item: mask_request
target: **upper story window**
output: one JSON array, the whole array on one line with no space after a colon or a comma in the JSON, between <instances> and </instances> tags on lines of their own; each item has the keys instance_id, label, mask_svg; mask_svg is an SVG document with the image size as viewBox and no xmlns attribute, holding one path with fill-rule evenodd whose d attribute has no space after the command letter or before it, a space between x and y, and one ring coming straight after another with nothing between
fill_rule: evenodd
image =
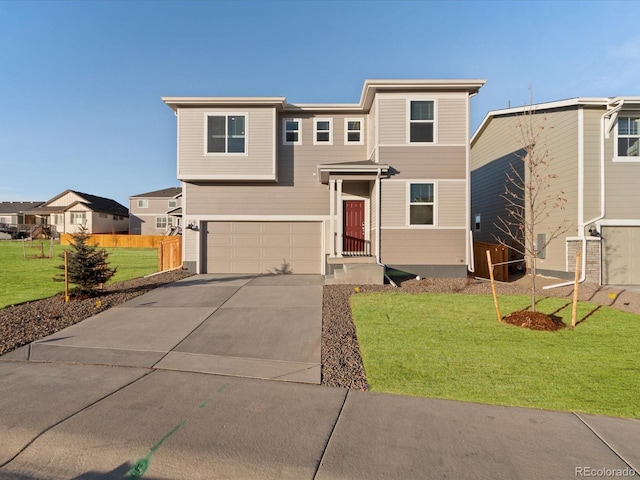
<instances>
[{"instance_id":1,"label":"upper story window","mask_svg":"<svg viewBox=\"0 0 640 480\"><path fill-rule=\"evenodd\" d=\"M246 116L237 114L227 114L223 115L207 115L207 153L221 153L232 154L236 153L244 154L246 151Z\"/></svg>"},{"instance_id":2,"label":"upper story window","mask_svg":"<svg viewBox=\"0 0 640 480\"><path fill-rule=\"evenodd\" d=\"M617 157L640 157L640 135L639 131L640 119L639 117L619 117L618 121L617 142Z\"/></svg>"},{"instance_id":3,"label":"upper story window","mask_svg":"<svg viewBox=\"0 0 640 480\"><path fill-rule=\"evenodd\" d=\"M176 208L177 206L177 200L173 199L169 199L171 200L168 200L168 208Z\"/></svg>"},{"instance_id":4,"label":"upper story window","mask_svg":"<svg viewBox=\"0 0 640 480\"><path fill-rule=\"evenodd\" d=\"M409 143L434 143L435 118L435 103L432 99L427 101L410 101L409 138Z\"/></svg>"},{"instance_id":5,"label":"upper story window","mask_svg":"<svg viewBox=\"0 0 640 480\"><path fill-rule=\"evenodd\" d=\"M345 121L345 144L363 144L363 134L362 130L363 120L359 118L357 119L351 119L347 118Z\"/></svg>"},{"instance_id":6,"label":"upper story window","mask_svg":"<svg viewBox=\"0 0 640 480\"><path fill-rule=\"evenodd\" d=\"M283 144L299 145L302 144L301 131L301 127L302 123L301 119L283 119Z\"/></svg>"},{"instance_id":7,"label":"upper story window","mask_svg":"<svg viewBox=\"0 0 640 480\"><path fill-rule=\"evenodd\" d=\"M481 230L481 214L477 214L475 215L474 224L474 230L479 231Z\"/></svg>"},{"instance_id":8,"label":"upper story window","mask_svg":"<svg viewBox=\"0 0 640 480\"><path fill-rule=\"evenodd\" d=\"M435 185L432 183L411 183L409 186L409 225L434 225L435 209Z\"/></svg>"},{"instance_id":9,"label":"upper story window","mask_svg":"<svg viewBox=\"0 0 640 480\"><path fill-rule=\"evenodd\" d=\"M328 118L315 118L314 121L314 145L322 144L331 145L333 140L332 135L332 119Z\"/></svg>"},{"instance_id":10,"label":"upper story window","mask_svg":"<svg viewBox=\"0 0 640 480\"><path fill-rule=\"evenodd\" d=\"M138 209L139 208L148 208L148 200L146 199L139 199L137 202Z\"/></svg>"}]
</instances>

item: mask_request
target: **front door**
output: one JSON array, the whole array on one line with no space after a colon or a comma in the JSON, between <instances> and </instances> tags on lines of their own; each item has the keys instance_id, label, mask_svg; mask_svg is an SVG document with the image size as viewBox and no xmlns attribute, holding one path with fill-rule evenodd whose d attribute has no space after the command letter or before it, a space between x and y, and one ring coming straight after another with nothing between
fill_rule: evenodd
<instances>
[{"instance_id":1,"label":"front door","mask_svg":"<svg viewBox=\"0 0 640 480\"><path fill-rule=\"evenodd\" d=\"M347 254L352 253L365 253L365 215L364 200L346 200L343 204L344 234L343 241L343 253Z\"/></svg>"}]
</instances>

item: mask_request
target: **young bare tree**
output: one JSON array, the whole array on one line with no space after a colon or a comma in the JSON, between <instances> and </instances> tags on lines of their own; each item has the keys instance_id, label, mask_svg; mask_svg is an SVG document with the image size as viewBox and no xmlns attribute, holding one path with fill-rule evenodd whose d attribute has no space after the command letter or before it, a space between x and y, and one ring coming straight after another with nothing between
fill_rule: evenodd
<instances>
[{"instance_id":1,"label":"young bare tree","mask_svg":"<svg viewBox=\"0 0 640 480\"><path fill-rule=\"evenodd\" d=\"M531 97L530 102L516 124L516 128L521 138L522 148L515 156L523 163L515 166L510 163L510 169L506 174L505 191L501 197L506 203L506 217L499 216L495 226L504 236L494 236L499 243L521 254L526 260L530 275L531 311L536 312L535 302L537 263L540 253L544 251L550 243L568 230L568 222L565 218L557 224L545 224L554 210L564 210L567 202L564 190L554 189L552 185L557 176L549 172L550 160L547 145L543 142L547 118L536 114ZM544 237L537 235L544 232Z\"/></svg>"}]
</instances>

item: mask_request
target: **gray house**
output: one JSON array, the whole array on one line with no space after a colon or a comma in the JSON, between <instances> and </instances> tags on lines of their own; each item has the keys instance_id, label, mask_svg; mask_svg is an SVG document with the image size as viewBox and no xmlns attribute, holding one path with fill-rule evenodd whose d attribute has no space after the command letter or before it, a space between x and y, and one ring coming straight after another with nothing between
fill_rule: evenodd
<instances>
[{"instance_id":1,"label":"gray house","mask_svg":"<svg viewBox=\"0 0 640 480\"><path fill-rule=\"evenodd\" d=\"M171 187L140 194L129 197L129 233L137 235L162 235L178 233L181 229L182 188L178 187Z\"/></svg>"},{"instance_id":2,"label":"gray house","mask_svg":"<svg viewBox=\"0 0 640 480\"><path fill-rule=\"evenodd\" d=\"M541 273L568 279L574 277L576 251L582 250L582 280L603 284L640 285L640 160L639 151L640 97L616 97L612 98L578 98L534 105L533 110L535 124L544 127L540 143L548 148L549 172L558 176L550 186L557 191L562 190L567 201L566 209L553 211L541 226L540 232L543 236L565 218L569 227L567 234L551 243L537 264ZM501 236L495 227L499 216L506 217L505 206L499 195L504 192L506 173L511 165L517 166L523 162L517 157L524 145L516 125L525 111L524 107L489 112L471 139L471 186L472 190L471 219L474 239L494 243L494 235Z\"/></svg>"},{"instance_id":3,"label":"gray house","mask_svg":"<svg viewBox=\"0 0 640 480\"><path fill-rule=\"evenodd\" d=\"M43 202L37 202L7 201L5 202L0 202L0 233L4 234L0 238L15 238L28 235L30 231L38 225L38 219L33 215L25 213L43 204Z\"/></svg>"},{"instance_id":4,"label":"gray house","mask_svg":"<svg viewBox=\"0 0 640 480\"><path fill-rule=\"evenodd\" d=\"M178 178L183 184L184 266L196 272L237 273L289 272L340 276L364 264L380 270L382 265L424 276L465 276L470 259L469 210L469 101L484 84L484 80L369 80L365 82L358 104L289 104L284 97L235 98L223 97L163 97L163 101L176 113L178 134L177 156Z\"/></svg>"}]
</instances>

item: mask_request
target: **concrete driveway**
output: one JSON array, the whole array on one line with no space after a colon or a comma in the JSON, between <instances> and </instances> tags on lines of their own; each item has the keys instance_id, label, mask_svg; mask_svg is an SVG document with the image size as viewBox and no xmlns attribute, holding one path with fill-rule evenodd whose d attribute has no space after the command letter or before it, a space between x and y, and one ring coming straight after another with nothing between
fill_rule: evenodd
<instances>
[{"instance_id":1,"label":"concrete driveway","mask_svg":"<svg viewBox=\"0 0 640 480\"><path fill-rule=\"evenodd\" d=\"M323 276L313 275L260 276L198 275L161 288L67 328L8 355L8 358L49 362L55 361L138 367L219 374L320 384Z\"/></svg>"}]
</instances>

